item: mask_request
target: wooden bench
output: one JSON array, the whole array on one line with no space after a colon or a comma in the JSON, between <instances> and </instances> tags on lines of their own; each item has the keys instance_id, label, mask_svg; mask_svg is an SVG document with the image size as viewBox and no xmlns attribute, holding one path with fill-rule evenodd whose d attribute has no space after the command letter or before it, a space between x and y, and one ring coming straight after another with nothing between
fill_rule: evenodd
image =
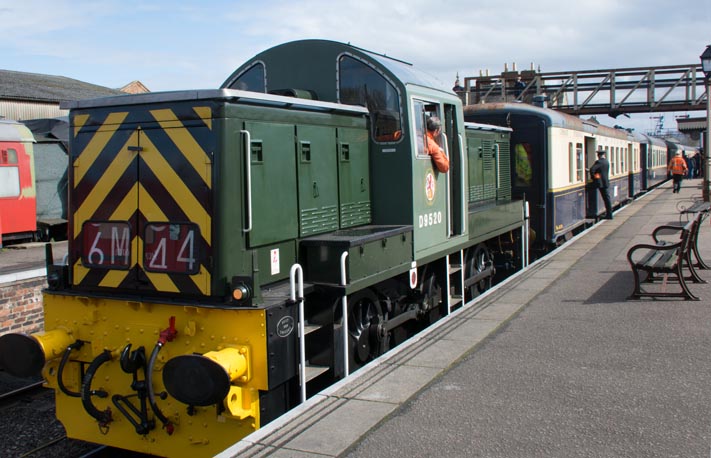
<instances>
[{"instance_id":1,"label":"wooden bench","mask_svg":"<svg viewBox=\"0 0 711 458\"><path fill-rule=\"evenodd\" d=\"M696 230L692 233L691 248L693 255L696 260L695 267L699 269L706 270L711 269L711 266L707 265L701 257L698 248L698 237L700 229L703 225L704 220L708 217L711 211L711 203L703 201L695 201L690 207L681 209L680 214L680 222L683 215L686 216L686 221L689 221L689 217L699 217L699 223L696 227Z\"/></svg>"},{"instance_id":2,"label":"wooden bench","mask_svg":"<svg viewBox=\"0 0 711 458\"><path fill-rule=\"evenodd\" d=\"M684 226L672 225L665 225L655 228L652 235L655 244L638 244L629 249L627 256L628 261L632 269L635 281L634 290L628 299L639 299L643 297L679 297L690 300L700 300L700 298L691 293L686 281L697 283L706 283L696 273L694 265L691 261L692 247L692 234L697 230L701 220L700 212L694 219L688 222ZM667 292L665 288L669 275L678 282L681 288L681 292ZM642 283L654 283L660 281L664 282L659 291L642 290ZM666 232L680 232L679 240L673 243L662 239L662 234ZM646 278L641 282L640 271L646 272ZM688 270L689 275L685 276L684 270Z\"/></svg>"}]
</instances>

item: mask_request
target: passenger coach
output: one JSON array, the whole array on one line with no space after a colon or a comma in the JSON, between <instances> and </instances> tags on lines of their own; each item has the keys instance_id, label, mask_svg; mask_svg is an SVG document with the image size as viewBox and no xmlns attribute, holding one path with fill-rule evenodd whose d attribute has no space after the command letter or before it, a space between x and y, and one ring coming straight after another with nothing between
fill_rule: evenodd
<instances>
[{"instance_id":1,"label":"passenger coach","mask_svg":"<svg viewBox=\"0 0 711 458\"><path fill-rule=\"evenodd\" d=\"M639 169L639 161L634 159L639 147L626 131L601 125L593 121L585 120L549 109L526 104L504 103L468 105L464 109L466 120L499 125L512 128L512 161L511 168L513 197L528 200L530 207L532 229L535 233L536 247L544 252L567 239L604 213L604 205L587 172L596 160L596 150L606 151L610 166L610 196L614 206L619 206L630 198L630 172Z\"/></svg>"}]
</instances>

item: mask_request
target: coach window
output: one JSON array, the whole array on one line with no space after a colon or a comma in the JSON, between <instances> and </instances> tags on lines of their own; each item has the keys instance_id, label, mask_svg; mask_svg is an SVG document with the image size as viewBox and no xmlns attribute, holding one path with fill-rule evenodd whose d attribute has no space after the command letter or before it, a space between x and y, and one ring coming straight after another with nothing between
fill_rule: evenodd
<instances>
[{"instance_id":1,"label":"coach window","mask_svg":"<svg viewBox=\"0 0 711 458\"><path fill-rule=\"evenodd\" d=\"M7 149L0 152L0 198L18 197L20 194L20 186L19 169L17 165L17 152L13 149Z\"/></svg>"},{"instance_id":2,"label":"coach window","mask_svg":"<svg viewBox=\"0 0 711 458\"><path fill-rule=\"evenodd\" d=\"M576 163L574 153L573 143L571 142L568 146L569 173L569 182L573 184L576 180Z\"/></svg>"},{"instance_id":3,"label":"coach window","mask_svg":"<svg viewBox=\"0 0 711 458\"><path fill-rule=\"evenodd\" d=\"M386 143L399 141L402 137L400 97L396 87L380 73L365 63L351 56L344 55L339 58L339 102L346 104L365 106L370 113L372 121L371 126L373 139L377 142Z\"/></svg>"},{"instance_id":4,"label":"coach window","mask_svg":"<svg viewBox=\"0 0 711 458\"><path fill-rule=\"evenodd\" d=\"M264 65L260 62L253 65L239 76L229 87L233 89L265 93L266 91L266 78Z\"/></svg>"},{"instance_id":5,"label":"coach window","mask_svg":"<svg viewBox=\"0 0 711 458\"><path fill-rule=\"evenodd\" d=\"M578 182L582 182L584 180L583 176L584 170L584 158L583 147L582 143L576 143L576 177Z\"/></svg>"}]
</instances>

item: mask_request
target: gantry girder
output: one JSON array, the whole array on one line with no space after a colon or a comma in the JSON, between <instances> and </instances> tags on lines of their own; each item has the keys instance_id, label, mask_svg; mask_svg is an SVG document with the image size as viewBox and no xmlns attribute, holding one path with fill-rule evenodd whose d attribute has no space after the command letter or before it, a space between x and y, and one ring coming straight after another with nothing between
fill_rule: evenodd
<instances>
[{"instance_id":1,"label":"gantry girder","mask_svg":"<svg viewBox=\"0 0 711 458\"><path fill-rule=\"evenodd\" d=\"M545 99L548 106L557 110L576 115L606 114L615 117L621 114L705 110L706 93L703 72L699 64L681 65L540 73L530 70L505 72L495 76L464 77L464 91L459 93L466 105L487 102L519 101L531 103ZM516 84L519 77L521 82Z\"/></svg>"}]
</instances>

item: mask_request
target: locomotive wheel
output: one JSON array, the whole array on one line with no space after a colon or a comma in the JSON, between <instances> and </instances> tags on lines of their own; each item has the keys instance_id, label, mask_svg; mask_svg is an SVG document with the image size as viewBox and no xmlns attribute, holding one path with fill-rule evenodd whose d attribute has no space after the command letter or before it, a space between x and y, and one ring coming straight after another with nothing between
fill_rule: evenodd
<instances>
[{"instance_id":1,"label":"locomotive wheel","mask_svg":"<svg viewBox=\"0 0 711 458\"><path fill-rule=\"evenodd\" d=\"M379 335L379 326L384 320L383 312L377 297L371 290L363 290L352 295L349 299L349 309L348 324L350 365L353 369L361 367L384 352L386 340L384 336Z\"/></svg>"},{"instance_id":2,"label":"locomotive wheel","mask_svg":"<svg viewBox=\"0 0 711 458\"><path fill-rule=\"evenodd\" d=\"M426 274L421 286L421 291L425 298L424 303L425 307L423 312L428 312L436 309L443 301L443 293L442 288L437 279L434 273Z\"/></svg>"},{"instance_id":3,"label":"locomotive wheel","mask_svg":"<svg viewBox=\"0 0 711 458\"><path fill-rule=\"evenodd\" d=\"M478 245L473 251L469 251L466 260L465 278L471 278L485 270L487 266L493 264L493 259L489 250L485 245ZM493 276L490 276L468 287L467 288L467 300L471 300L492 287Z\"/></svg>"}]
</instances>

